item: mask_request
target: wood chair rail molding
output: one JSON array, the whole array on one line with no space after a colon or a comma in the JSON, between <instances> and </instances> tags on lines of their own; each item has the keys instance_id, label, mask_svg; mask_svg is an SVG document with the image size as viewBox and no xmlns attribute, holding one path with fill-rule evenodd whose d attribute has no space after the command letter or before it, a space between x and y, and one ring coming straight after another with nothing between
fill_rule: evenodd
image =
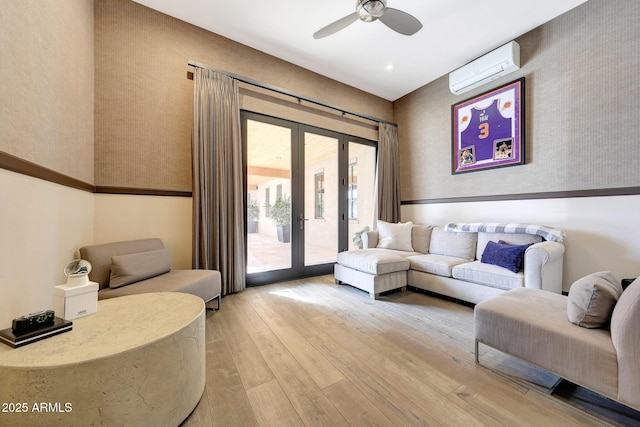
<instances>
[{"instance_id":1,"label":"wood chair rail molding","mask_svg":"<svg viewBox=\"0 0 640 427\"><path fill-rule=\"evenodd\" d=\"M188 191L107 186L97 186L55 171L4 152L0 151L0 168L72 188L98 194L116 194L191 197L193 192ZM401 205L437 204L449 203L520 200L607 196L640 195L640 186L628 187L593 189L565 191L526 193L498 195L488 195L410 200L402 200Z\"/></svg>"},{"instance_id":2,"label":"wood chair rail molding","mask_svg":"<svg viewBox=\"0 0 640 427\"><path fill-rule=\"evenodd\" d=\"M105 186L97 186L55 171L40 165L0 151L0 168L24 175L44 180L45 181L80 190L98 194L116 194L139 195L169 196L186 197L192 197L192 191L184 191L140 188Z\"/></svg>"}]
</instances>

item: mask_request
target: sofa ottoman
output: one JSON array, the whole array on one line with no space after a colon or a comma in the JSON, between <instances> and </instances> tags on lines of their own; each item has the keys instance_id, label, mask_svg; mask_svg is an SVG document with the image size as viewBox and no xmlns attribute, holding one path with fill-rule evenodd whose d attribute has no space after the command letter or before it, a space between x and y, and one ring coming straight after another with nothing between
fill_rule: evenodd
<instances>
[{"instance_id":1,"label":"sofa ottoman","mask_svg":"<svg viewBox=\"0 0 640 427\"><path fill-rule=\"evenodd\" d=\"M377 299L380 293L400 288L405 288L407 283L407 272L411 264L406 258L396 254L396 250L373 249L366 249L343 252L339 253L334 271L336 283L345 283L368 292L372 299Z\"/></svg>"}]
</instances>

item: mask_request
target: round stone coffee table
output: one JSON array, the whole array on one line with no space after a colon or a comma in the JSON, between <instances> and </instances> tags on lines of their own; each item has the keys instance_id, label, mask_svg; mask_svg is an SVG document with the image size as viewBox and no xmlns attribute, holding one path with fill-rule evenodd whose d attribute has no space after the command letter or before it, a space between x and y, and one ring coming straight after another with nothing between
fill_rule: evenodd
<instances>
[{"instance_id":1,"label":"round stone coffee table","mask_svg":"<svg viewBox=\"0 0 640 427\"><path fill-rule=\"evenodd\" d=\"M133 295L99 301L97 313L73 320L73 330L15 349L0 343L0 425L23 426L54 425L58 426L121 425L177 426L187 417L197 404L205 388L205 307L201 298L188 294L168 292Z\"/></svg>"}]
</instances>

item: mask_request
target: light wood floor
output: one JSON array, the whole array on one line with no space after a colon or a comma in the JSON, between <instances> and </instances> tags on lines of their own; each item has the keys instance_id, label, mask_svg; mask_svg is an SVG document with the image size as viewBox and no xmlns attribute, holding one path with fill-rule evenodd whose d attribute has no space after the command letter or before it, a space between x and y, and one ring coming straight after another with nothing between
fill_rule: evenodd
<instances>
[{"instance_id":1,"label":"light wood floor","mask_svg":"<svg viewBox=\"0 0 640 427\"><path fill-rule=\"evenodd\" d=\"M207 375L205 392L198 406L183 425L188 426L474 426L587 426L608 424L553 397L507 380L474 363L473 312L471 307L419 293L408 291L391 294L375 301L362 291L345 285L335 285L331 275L315 278L250 288L241 293L222 298L222 311L207 313L206 325L207 345Z\"/></svg>"}]
</instances>

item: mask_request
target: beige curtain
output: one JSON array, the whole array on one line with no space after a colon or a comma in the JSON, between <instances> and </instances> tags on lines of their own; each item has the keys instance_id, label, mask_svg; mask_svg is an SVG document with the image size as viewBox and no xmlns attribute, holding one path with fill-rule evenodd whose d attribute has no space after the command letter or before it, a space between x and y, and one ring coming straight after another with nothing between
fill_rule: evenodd
<instances>
[{"instance_id":1,"label":"beige curtain","mask_svg":"<svg viewBox=\"0 0 640 427\"><path fill-rule=\"evenodd\" d=\"M193 268L220 270L222 281L222 295L238 292L246 287L245 275L246 271L244 234L244 181L238 85L234 79L211 70L196 68L194 75L194 114L192 147L193 169Z\"/></svg>"},{"instance_id":2,"label":"beige curtain","mask_svg":"<svg viewBox=\"0 0 640 427\"><path fill-rule=\"evenodd\" d=\"M377 202L378 218L380 220L394 223L400 221L400 199L399 162L399 152L397 126L384 123L379 123L378 151L377 172Z\"/></svg>"}]
</instances>

